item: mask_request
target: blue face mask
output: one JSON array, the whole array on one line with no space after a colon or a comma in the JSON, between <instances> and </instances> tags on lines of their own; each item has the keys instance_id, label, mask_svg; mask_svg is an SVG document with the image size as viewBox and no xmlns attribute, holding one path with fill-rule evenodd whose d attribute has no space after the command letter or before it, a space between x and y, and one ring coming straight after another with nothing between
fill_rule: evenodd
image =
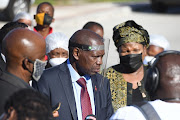
<instances>
[{"instance_id":1,"label":"blue face mask","mask_svg":"<svg viewBox=\"0 0 180 120\"><path fill-rule=\"evenodd\" d=\"M34 67L33 71L32 76L35 81L38 81L40 78L42 74L45 69L46 64L47 66L47 61L42 61L38 59L36 59L33 63L30 59L29 61L34 64Z\"/></svg>"}]
</instances>

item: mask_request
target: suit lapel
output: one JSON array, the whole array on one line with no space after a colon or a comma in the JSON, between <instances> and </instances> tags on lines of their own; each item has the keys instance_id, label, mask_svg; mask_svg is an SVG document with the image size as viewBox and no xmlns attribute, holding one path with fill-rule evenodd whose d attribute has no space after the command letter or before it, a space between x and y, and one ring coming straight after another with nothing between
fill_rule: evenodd
<instances>
[{"instance_id":1,"label":"suit lapel","mask_svg":"<svg viewBox=\"0 0 180 120\"><path fill-rule=\"evenodd\" d=\"M75 101L73 89L72 83L69 70L67 66L67 65L66 61L62 66L60 66L61 71L62 71L64 72L60 72L59 76L63 86L63 88L65 92L66 97L71 111L73 118L73 120L77 120L76 104Z\"/></svg>"},{"instance_id":2,"label":"suit lapel","mask_svg":"<svg viewBox=\"0 0 180 120\"><path fill-rule=\"evenodd\" d=\"M94 96L95 102L95 112L97 116L97 112L99 108L97 107L98 105L98 101L99 97L98 99L98 93L97 95L99 88L99 87L97 83L96 75L92 75L94 76L91 76L92 83Z\"/></svg>"}]
</instances>

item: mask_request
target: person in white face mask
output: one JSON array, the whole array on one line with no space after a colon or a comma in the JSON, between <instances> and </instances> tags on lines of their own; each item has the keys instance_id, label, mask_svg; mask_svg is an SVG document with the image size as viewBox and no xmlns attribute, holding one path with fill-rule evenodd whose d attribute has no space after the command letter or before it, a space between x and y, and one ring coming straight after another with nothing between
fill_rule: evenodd
<instances>
[{"instance_id":1,"label":"person in white face mask","mask_svg":"<svg viewBox=\"0 0 180 120\"><path fill-rule=\"evenodd\" d=\"M46 53L48 56L48 66L47 64L46 68L50 68L49 67L58 65L66 61L69 55L68 54L69 51L68 50L69 40L67 36L62 33L58 32L54 32L47 36L45 40L46 40Z\"/></svg>"},{"instance_id":2,"label":"person in white face mask","mask_svg":"<svg viewBox=\"0 0 180 120\"><path fill-rule=\"evenodd\" d=\"M147 55L144 60L144 62L143 60L144 65L148 65L148 62L153 62L154 59L155 61L154 56L162 52L170 49L170 44L166 38L164 36L160 35L152 34L154 35L150 35L150 44L148 48L147 49Z\"/></svg>"}]
</instances>

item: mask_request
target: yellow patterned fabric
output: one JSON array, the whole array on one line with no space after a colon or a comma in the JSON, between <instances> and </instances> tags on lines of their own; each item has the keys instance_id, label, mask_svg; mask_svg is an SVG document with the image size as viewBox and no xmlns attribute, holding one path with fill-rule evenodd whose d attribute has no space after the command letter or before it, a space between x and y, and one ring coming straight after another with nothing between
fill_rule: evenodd
<instances>
[{"instance_id":1,"label":"yellow patterned fabric","mask_svg":"<svg viewBox=\"0 0 180 120\"><path fill-rule=\"evenodd\" d=\"M116 46L117 47L121 46L121 45L126 43L133 42L139 43L147 46L146 47L150 46L149 45L149 36L146 30L141 26L137 24L133 21L128 21L126 22L125 22L115 26L113 29L113 39ZM129 25L131 22L132 26Z\"/></svg>"},{"instance_id":2,"label":"yellow patterned fabric","mask_svg":"<svg viewBox=\"0 0 180 120\"><path fill-rule=\"evenodd\" d=\"M112 68L110 68L107 70L106 77L110 80L110 84L112 99L112 104L115 112L118 108L119 108L123 107L127 105L127 86L126 82L123 78L122 74L120 73L119 73Z\"/></svg>"},{"instance_id":3,"label":"yellow patterned fabric","mask_svg":"<svg viewBox=\"0 0 180 120\"><path fill-rule=\"evenodd\" d=\"M105 74L106 76L110 81L110 86L112 98L112 103L114 110L114 112L119 108L132 104L132 85L130 83L126 82L122 75L123 74L117 71L112 67L111 67L107 69ZM142 84L144 83L140 83L137 85L141 87L140 88L139 87L141 94L142 92L142 97L146 98L146 94L144 88L141 88Z\"/></svg>"},{"instance_id":4,"label":"yellow patterned fabric","mask_svg":"<svg viewBox=\"0 0 180 120\"><path fill-rule=\"evenodd\" d=\"M122 42L123 40L122 44L126 43L133 42L141 43L145 41L145 39L140 31L137 29L136 28L127 26L128 27L123 27L119 29L119 33L121 37Z\"/></svg>"}]
</instances>

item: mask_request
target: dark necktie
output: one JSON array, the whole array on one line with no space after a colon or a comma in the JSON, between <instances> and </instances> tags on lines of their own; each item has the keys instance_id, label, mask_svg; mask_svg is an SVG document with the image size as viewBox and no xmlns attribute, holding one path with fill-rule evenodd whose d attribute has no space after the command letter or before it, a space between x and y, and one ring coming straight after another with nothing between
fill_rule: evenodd
<instances>
[{"instance_id":1,"label":"dark necktie","mask_svg":"<svg viewBox=\"0 0 180 120\"><path fill-rule=\"evenodd\" d=\"M81 96L80 94L81 98L81 102L82 116L82 120L84 120L86 116L92 114L92 111L90 99L87 89L86 82L84 78L80 78L77 82L82 88L81 89Z\"/></svg>"}]
</instances>

